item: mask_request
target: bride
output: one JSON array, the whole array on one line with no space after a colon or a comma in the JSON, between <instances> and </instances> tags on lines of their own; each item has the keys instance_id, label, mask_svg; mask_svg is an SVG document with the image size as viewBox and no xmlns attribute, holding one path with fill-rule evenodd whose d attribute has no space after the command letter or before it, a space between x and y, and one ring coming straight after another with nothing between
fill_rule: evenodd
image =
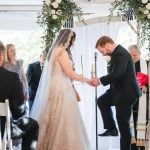
<instances>
[{"instance_id":1,"label":"bride","mask_svg":"<svg viewBox=\"0 0 150 150\"><path fill-rule=\"evenodd\" d=\"M91 80L80 75L73 71L73 67L72 56L69 48L73 45L76 36L74 32L70 29L64 29L60 31L60 32L49 52L47 58L46 62L41 78L31 113L31 117L38 121L40 128L38 141L37 146L37 150L85 150L89 149L89 144L86 131L84 126L78 106L76 97L75 92L72 86L72 79L77 81L90 83Z\"/></svg>"}]
</instances>

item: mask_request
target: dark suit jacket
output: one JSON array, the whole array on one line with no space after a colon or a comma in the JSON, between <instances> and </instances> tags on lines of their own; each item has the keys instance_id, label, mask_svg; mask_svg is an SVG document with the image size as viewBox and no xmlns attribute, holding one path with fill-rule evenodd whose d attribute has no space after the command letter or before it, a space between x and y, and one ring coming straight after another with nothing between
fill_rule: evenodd
<instances>
[{"instance_id":1,"label":"dark suit jacket","mask_svg":"<svg viewBox=\"0 0 150 150\"><path fill-rule=\"evenodd\" d=\"M39 83L41 75L42 70L41 69L40 63L38 60L37 62L30 64L29 65L27 70L27 74L25 75L27 75L27 79L29 88L29 100L32 100L33 101L35 97L36 93Z\"/></svg>"},{"instance_id":2,"label":"dark suit jacket","mask_svg":"<svg viewBox=\"0 0 150 150\"><path fill-rule=\"evenodd\" d=\"M5 99L7 99L9 100L10 108L13 118L13 119L17 119L25 114L24 96L23 93L23 87L20 81L19 76L15 73L9 71L1 67L0 68L0 102L5 102Z\"/></svg>"},{"instance_id":3,"label":"dark suit jacket","mask_svg":"<svg viewBox=\"0 0 150 150\"><path fill-rule=\"evenodd\" d=\"M0 68L0 102L4 102L6 100L4 99L9 99L10 108L12 115L12 119L15 119L15 121L11 122L12 126L11 130L12 129L11 135L13 139L23 138L22 139L22 149L25 150L30 150L32 142L37 140L38 134L38 125L36 121L30 118L24 117L21 116L25 115L26 110L25 106L24 101L23 87L20 81L19 76L15 73L9 71L1 67ZM4 117L0 117L1 121L1 127L2 137L4 133L5 123L6 118Z\"/></svg>"},{"instance_id":4,"label":"dark suit jacket","mask_svg":"<svg viewBox=\"0 0 150 150\"><path fill-rule=\"evenodd\" d=\"M135 69L137 75L137 72L141 72L140 59L139 61L135 63Z\"/></svg>"},{"instance_id":5,"label":"dark suit jacket","mask_svg":"<svg viewBox=\"0 0 150 150\"><path fill-rule=\"evenodd\" d=\"M134 103L134 100L141 95L141 92L136 79L134 64L130 55L127 51L126 49L119 45L115 48L115 49L111 57L110 66L108 75L101 77L100 80L103 85L107 85L110 84L110 89L106 92L110 92L111 97L114 105L125 103Z\"/></svg>"}]
</instances>

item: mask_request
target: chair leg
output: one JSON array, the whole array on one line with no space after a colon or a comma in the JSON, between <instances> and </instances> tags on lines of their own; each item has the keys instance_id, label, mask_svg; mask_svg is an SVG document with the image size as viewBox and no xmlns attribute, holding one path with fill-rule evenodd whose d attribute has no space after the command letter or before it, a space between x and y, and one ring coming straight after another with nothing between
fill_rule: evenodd
<instances>
[{"instance_id":1,"label":"chair leg","mask_svg":"<svg viewBox=\"0 0 150 150\"><path fill-rule=\"evenodd\" d=\"M2 149L2 142L1 131L0 132L0 150Z\"/></svg>"},{"instance_id":2,"label":"chair leg","mask_svg":"<svg viewBox=\"0 0 150 150\"><path fill-rule=\"evenodd\" d=\"M7 131L7 136L8 140L9 150L12 150L12 141L11 137L10 128L8 126Z\"/></svg>"},{"instance_id":3,"label":"chair leg","mask_svg":"<svg viewBox=\"0 0 150 150\"><path fill-rule=\"evenodd\" d=\"M7 145L6 138L7 140L6 132L7 132L5 127L4 135L3 135L2 148L4 150L6 150L6 143Z\"/></svg>"},{"instance_id":4,"label":"chair leg","mask_svg":"<svg viewBox=\"0 0 150 150\"><path fill-rule=\"evenodd\" d=\"M1 120L0 122L0 150L2 149L2 141L1 128Z\"/></svg>"}]
</instances>

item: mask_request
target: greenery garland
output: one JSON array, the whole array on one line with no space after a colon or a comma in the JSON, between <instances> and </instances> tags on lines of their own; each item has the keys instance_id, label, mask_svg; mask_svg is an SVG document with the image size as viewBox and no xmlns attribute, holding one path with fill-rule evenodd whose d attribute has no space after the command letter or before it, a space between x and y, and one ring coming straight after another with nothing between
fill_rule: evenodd
<instances>
[{"instance_id":1,"label":"greenery garland","mask_svg":"<svg viewBox=\"0 0 150 150\"><path fill-rule=\"evenodd\" d=\"M133 9L134 14L137 20L138 28L137 34L139 31L139 42L141 42L137 44L141 45L139 46L146 45L147 50L148 48L149 57L150 59L150 1L148 0L115 0L115 1L111 3L112 7L110 10L111 11L111 15L109 16L113 16L113 13L116 12L120 16L124 15L126 12L132 9Z\"/></svg>"},{"instance_id":2,"label":"greenery garland","mask_svg":"<svg viewBox=\"0 0 150 150\"><path fill-rule=\"evenodd\" d=\"M81 8L76 5L76 3L75 3L70 0L44 0L43 3L41 12L39 13L38 20L39 25L44 29L44 33L42 37L43 41L43 46L48 53L48 50L50 46L51 46L56 35L62 27L67 20L68 19L71 17L75 16L79 19L77 20L84 22L82 16L83 14Z\"/></svg>"}]
</instances>

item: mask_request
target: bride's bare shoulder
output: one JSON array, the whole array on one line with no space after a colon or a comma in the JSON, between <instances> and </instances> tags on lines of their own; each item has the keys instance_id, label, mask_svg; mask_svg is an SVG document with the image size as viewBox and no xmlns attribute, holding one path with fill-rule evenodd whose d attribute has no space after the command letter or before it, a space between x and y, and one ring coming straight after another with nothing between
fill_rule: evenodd
<instances>
[{"instance_id":1,"label":"bride's bare shoulder","mask_svg":"<svg viewBox=\"0 0 150 150\"><path fill-rule=\"evenodd\" d=\"M62 48L58 55L58 57L67 57L68 55L67 51L65 50L67 49Z\"/></svg>"}]
</instances>

